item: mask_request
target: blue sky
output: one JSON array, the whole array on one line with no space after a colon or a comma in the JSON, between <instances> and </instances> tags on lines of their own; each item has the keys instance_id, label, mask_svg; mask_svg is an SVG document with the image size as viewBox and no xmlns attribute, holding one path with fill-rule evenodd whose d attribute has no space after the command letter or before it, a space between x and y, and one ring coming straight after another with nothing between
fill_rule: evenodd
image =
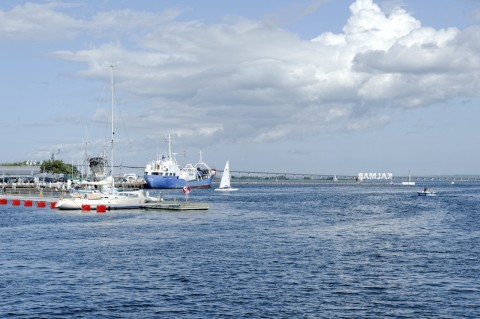
<instances>
[{"instance_id":1,"label":"blue sky","mask_svg":"<svg viewBox=\"0 0 480 319\"><path fill-rule=\"evenodd\" d=\"M165 150L164 137L171 133L180 163L196 162L200 150L206 163L221 170L228 159L232 170L352 175L362 172L390 172L396 175L479 174L480 153L478 149L480 86L480 0L396 0L387 1L355 0L185 1L6 1L0 2L0 85L2 162L49 159L52 155L69 163L80 164L86 153L91 156L103 153L110 138L109 65L115 65L115 163L127 166L143 166Z\"/></svg>"}]
</instances>

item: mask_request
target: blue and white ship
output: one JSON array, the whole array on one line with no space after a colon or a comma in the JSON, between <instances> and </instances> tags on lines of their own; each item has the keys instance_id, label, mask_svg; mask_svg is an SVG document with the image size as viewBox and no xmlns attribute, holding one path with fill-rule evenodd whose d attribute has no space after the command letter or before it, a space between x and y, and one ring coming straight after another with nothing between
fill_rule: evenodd
<instances>
[{"instance_id":1,"label":"blue and white ship","mask_svg":"<svg viewBox=\"0 0 480 319\"><path fill-rule=\"evenodd\" d=\"M168 146L168 153L160 158L152 161L145 166L144 177L148 188L159 189L171 189L182 188L186 186L193 188L210 188L214 176L216 171L202 161L202 157L200 152L200 160L196 165L188 164L183 168L180 167L176 160L175 155L172 150L172 145L170 135L169 135L167 140Z\"/></svg>"}]
</instances>

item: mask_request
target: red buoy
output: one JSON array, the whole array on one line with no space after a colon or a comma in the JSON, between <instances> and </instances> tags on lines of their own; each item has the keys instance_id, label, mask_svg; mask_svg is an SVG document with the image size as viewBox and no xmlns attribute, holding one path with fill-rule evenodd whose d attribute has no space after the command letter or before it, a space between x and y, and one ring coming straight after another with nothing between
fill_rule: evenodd
<instances>
[{"instance_id":1,"label":"red buoy","mask_svg":"<svg viewBox=\"0 0 480 319\"><path fill-rule=\"evenodd\" d=\"M88 204L82 204L81 208L83 212L84 211L89 211L91 210L91 206Z\"/></svg>"},{"instance_id":2,"label":"red buoy","mask_svg":"<svg viewBox=\"0 0 480 319\"><path fill-rule=\"evenodd\" d=\"M106 205L97 205L96 209L97 213L105 213L106 211Z\"/></svg>"},{"instance_id":3,"label":"red buoy","mask_svg":"<svg viewBox=\"0 0 480 319\"><path fill-rule=\"evenodd\" d=\"M3 205L8 203L8 200L4 198L0 199L0 204L2 204Z\"/></svg>"},{"instance_id":4,"label":"red buoy","mask_svg":"<svg viewBox=\"0 0 480 319\"><path fill-rule=\"evenodd\" d=\"M20 206L20 200L19 199L16 199L12 200L12 206Z\"/></svg>"},{"instance_id":5,"label":"red buoy","mask_svg":"<svg viewBox=\"0 0 480 319\"><path fill-rule=\"evenodd\" d=\"M56 202L51 202L50 205L51 210L52 209L56 208Z\"/></svg>"},{"instance_id":6,"label":"red buoy","mask_svg":"<svg viewBox=\"0 0 480 319\"><path fill-rule=\"evenodd\" d=\"M31 207L33 203L32 204L32 200L25 200L24 202L24 206L27 207Z\"/></svg>"},{"instance_id":7,"label":"red buoy","mask_svg":"<svg viewBox=\"0 0 480 319\"><path fill-rule=\"evenodd\" d=\"M46 202L44 201L38 201L37 203L37 207L41 208L45 208L46 206Z\"/></svg>"}]
</instances>

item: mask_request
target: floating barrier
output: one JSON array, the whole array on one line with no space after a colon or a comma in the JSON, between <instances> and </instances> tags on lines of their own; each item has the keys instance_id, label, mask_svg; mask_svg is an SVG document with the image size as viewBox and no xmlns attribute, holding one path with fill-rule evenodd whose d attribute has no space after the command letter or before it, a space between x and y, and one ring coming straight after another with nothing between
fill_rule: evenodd
<instances>
[{"instance_id":1,"label":"floating barrier","mask_svg":"<svg viewBox=\"0 0 480 319\"><path fill-rule=\"evenodd\" d=\"M105 213L107 209L106 205L97 205L96 209L97 213Z\"/></svg>"},{"instance_id":2,"label":"floating barrier","mask_svg":"<svg viewBox=\"0 0 480 319\"><path fill-rule=\"evenodd\" d=\"M24 207L30 207L34 206L34 202L36 202L36 207L40 208L44 208L47 207L47 201L43 200L33 199L25 199L19 198L21 199L17 199L13 198L15 199L11 199L12 206L21 206L21 202L23 201L23 202ZM7 198L0 198L0 205L4 205L9 203ZM54 209L56 205L56 204L55 200L54 202L50 202L50 208Z\"/></svg>"},{"instance_id":3,"label":"floating barrier","mask_svg":"<svg viewBox=\"0 0 480 319\"><path fill-rule=\"evenodd\" d=\"M209 204L207 203L180 201L162 201L160 202L145 203L139 207L142 209L173 210L181 211L186 210L209 210ZM41 198L35 197L32 199L27 199L24 197L20 197L16 198L0 198L0 205L6 205L10 199L12 206L20 206L23 200L25 207L31 207L35 201L37 208L45 208L49 204L51 209L57 209L55 198ZM83 212L89 212L95 209L97 213L105 213L110 210L116 208L105 205L96 205L92 206L88 204L84 204L79 207Z\"/></svg>"}]
</instances>

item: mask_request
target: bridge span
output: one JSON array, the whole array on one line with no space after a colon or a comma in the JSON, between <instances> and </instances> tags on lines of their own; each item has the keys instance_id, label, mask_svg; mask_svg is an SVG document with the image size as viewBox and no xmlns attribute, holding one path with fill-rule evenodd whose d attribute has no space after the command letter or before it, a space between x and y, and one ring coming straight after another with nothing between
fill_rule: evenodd
<instances>
[{"instance_id":1,"label":"bridge span","mask_svg":"<svg viewBox=\"0 0 480 319\"><path fill-rule=\"evenodd\" d=\"M231 170L232 179L251 179L274 180L303 180L326 181L335 179L339 181L357 181L358 175L330 174L306 173L271 172L257 171ZM480 175L475 175L423 175L413 176L393 175L391 179L377 179L378 181L399 183L410 180L416 182L441 181L446 182L469 181L480 181ZM145 167L122 165L118 165L117 167L124 169L128 169L143 170ZM220 178L223 172L222 168L217 170L216 178ZM374 181L371 179L364 179L364 182ZM383 175L385 174L377 174L377 176Z\"/></svg>"},{"instance_id":2,"label":"bridge span","mask_svg":"<svg viewBox=\"0 0 480 319\"><path fill-rule=\"evenodd\" d=\"M253 171L247 171L231 170L232 178L247 179L262 179L285 180L329 180L350 181L356 181L359 175L324 174L300 173L273 172ZM385 179L378 178L378 180L397 182L409 181L410 180L415 182L432 181L444 181L448 182L457 181L480 181L480 176L472 175L449 175L423 176L397 176L393 175L391 178ZM219 178L222 173L221 171L216 171ZM365 182L372 181L372 179L364 180Z\"/></svg>"}]
</instances>

